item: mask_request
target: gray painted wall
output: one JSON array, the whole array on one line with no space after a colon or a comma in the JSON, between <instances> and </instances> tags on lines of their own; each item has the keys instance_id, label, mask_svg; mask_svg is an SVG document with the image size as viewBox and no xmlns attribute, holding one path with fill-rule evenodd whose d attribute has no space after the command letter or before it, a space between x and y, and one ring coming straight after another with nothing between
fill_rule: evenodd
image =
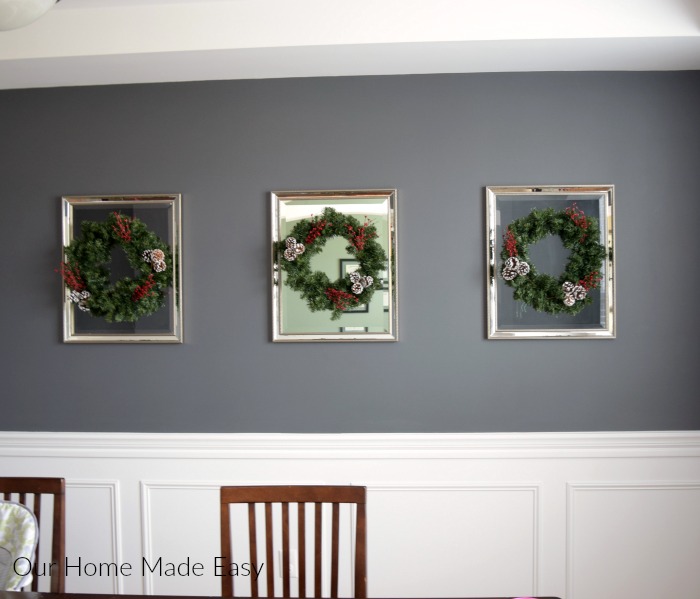
<instances>
[{"instance_id":1,"label":"gray painted wall","mask_svg":"<svg viewBox=\"0 0 700 599\"><path fill-rule=\"evenodd\" d=\"M700 72L493 74L270 80L0 91L1 138L0 187L2 234L0 238L2 405L0 429L59 431L348 432L648 430L700 428L698 353L700 278L697 269L700 211L698 184L700 158ZM488 185L612 183L616 185L618 339L605 341L485 341L484 242L484 187ZM268 254L270 190L288 189L373 188L395 187L399 189L401 342L393 344L274 344L270 343ZM61 343L61 281L54 271L60 259L60 195L126 193L182 192L184 196L185 345L65 345Z\"/></svg>"}]
</instances>

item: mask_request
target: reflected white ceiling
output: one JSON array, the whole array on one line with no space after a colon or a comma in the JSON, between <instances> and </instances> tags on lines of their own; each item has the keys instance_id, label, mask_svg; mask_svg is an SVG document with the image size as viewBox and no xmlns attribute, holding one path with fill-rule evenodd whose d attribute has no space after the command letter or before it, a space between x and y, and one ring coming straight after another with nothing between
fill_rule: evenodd
<instances>
[{"instance_id":1,"label":"reflected white ceiling","mask_svg":"<svg viewBox=\"0 0 700 599\"><path fill-rule=\"evenodd\" d=\"M62 0L47 16L22 29L0 32L0 89L123 83L256 78L396 74L525 71L646 70L700 70L700 0L356 0L348 1L332 0Z\"/></svg>"}]
</instances>

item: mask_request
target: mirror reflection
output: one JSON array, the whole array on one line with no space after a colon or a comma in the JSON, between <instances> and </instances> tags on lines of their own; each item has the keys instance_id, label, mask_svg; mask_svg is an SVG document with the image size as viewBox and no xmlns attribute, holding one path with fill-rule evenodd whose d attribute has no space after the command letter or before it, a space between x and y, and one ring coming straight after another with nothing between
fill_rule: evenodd
<instances>
[{"instance_id":1,"label":"mirror reflection","mask_svg":"<svg viewBox=\"0 0 700 599\"><path fill-rule=\"evenodd\" d=\"M281 192L273 194L273 265L276 277L273 285L274 321L274 341L330 340L335 341L372 340L396 340L395 263L395 190L349 192Z\"/></svg>"}]
</instances>

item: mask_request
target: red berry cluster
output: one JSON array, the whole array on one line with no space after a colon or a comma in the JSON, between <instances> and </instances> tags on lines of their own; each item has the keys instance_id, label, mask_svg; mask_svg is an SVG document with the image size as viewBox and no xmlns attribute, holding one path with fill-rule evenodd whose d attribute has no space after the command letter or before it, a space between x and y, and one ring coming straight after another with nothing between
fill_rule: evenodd
<instances>
[{"instance_id":1,"label":"red berry cluster","mask_svg":"<svg viewBox=\"0 0 700 599\"><path fill-rule=\"evenodd\" d=\"M133 293L131 298L133 302L137 302L141 300L144 296L152 296L156 293L151 291L152 287L156 284L153 275L151 273L145 283L137 287Z\"/></svg>"},{"instance_id":2,"label":"red berry cluster","mask_svg":"<svg viewBox=\"0 0 700 599\"><path fill-rule=\"evenodd\" d=\"M307 236L305 240L305 244L308 245L312 243L315 239L321 235L324 229L329 224L324 220L320 221L314 220L314 225Z\"/></svg>"},{"instance_id":3,"label":"red berry cluster","mask_svg":"<svg viewBox=\"0 0 700 599\"><path fill-rule=\"evenodd\" d=\"M503 237L505 249L508 251L510 258L518 255L514 233L508 228L506 233Z\"/></svg>"},{"instance_id":4,"label":"red berry cluster","mask_svg":"<svg viewBox=\"0 0 700 599\"><path fill-rule=\"evenodd\" d=\"M583 234L580 239L580 243L584 241L587 235L586 231L589 226L589 222L583 211L579 209L575 202L573 205L565 209L565 213L570 216L570 217L576 225L583 230Z\"/></svg>"},{"instance_id":5,"label":"red berry cluster","mask_svg":"<svg viewBox=\"0 0 700 599\"><path fill-rule=\"evenodd\" d=\"M61 262L60 265L60 270L55 270L60 273L67 287L75 291L81 291L85 290L86 286L81 276L77 266Z\"/></svg>"},{"instance_id":6,"label":"red berry cluster","mask_svg":"<svg viewBox=\"0 0 700 599\"><path fill-rule=\"evenodd\" d=\"M356 232L351 225L345 225L348 231L352 236L351 242L358 252L364 249L365 244L368 239L376 238L378 236L376 232L367 232L366 229L374 223L365 216L365 222Z\"/></svg>"},{"instance_id":7,"label":"red berry cluster","mask_svg":"<svg viewBox=\"0 0 700 599\"><path fill-rule=\"evenodd\" d=\"M325 292L326 297L332 302L337 310L346 310L349 306L351 302L358 303L358 298L349 293L331 288L327 288Z\"/></svg>"},{"instance_id":8,"label":"red berry cluster","mask_svg":"<svg viewBox=\"0 0 700 599\"><path fill-rule=\"evenodd\" d=\"M583 286L587 291L591 289L597 288L602 278L597 271L594 271L589 274L583 279L579 280L579 285Z\"/></svg>"},{"instance_id":9,"label":"red berry cluster","mask_svg":"<svg viewBox=\"0 0 700 599\"><path fill-rule=\"evenodd\" d=\"M127 242L131 242L132 240L130 227L131 219L116 212L114 212L115 218L116 216L117 226L113 225L112 228L119 237L123 240Z\"/></svg>"}]
</instances>

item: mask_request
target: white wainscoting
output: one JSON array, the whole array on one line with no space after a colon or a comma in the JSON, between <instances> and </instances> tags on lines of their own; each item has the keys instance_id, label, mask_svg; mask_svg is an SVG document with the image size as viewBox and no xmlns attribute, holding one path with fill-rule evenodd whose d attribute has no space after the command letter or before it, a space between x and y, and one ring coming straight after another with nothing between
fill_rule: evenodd
<instances>
[{"instance_id":1,"label":"white wainscoting","mask_svg":"<svg viewBox=\"0 0 700 599\"><path fill-rule=\"evenodd\" d=\"M219 555L218 486L226 484L354 484L368 487L368 590L372 597L551 595L569 599L657 599L661 597L700 597L700 432L492 434L359 434L337 435L229 434L0 433L0 476L63 476L67 482L67 590L74 592L199 595L218 595L221 581L214 574L214 557ZM121 575L108 566L89 576L99 563L123 565ZM171 562L180 575L165 576ZM202 563L201 576L194 576L193 564Z\"/></svg>"}]
</instances>

